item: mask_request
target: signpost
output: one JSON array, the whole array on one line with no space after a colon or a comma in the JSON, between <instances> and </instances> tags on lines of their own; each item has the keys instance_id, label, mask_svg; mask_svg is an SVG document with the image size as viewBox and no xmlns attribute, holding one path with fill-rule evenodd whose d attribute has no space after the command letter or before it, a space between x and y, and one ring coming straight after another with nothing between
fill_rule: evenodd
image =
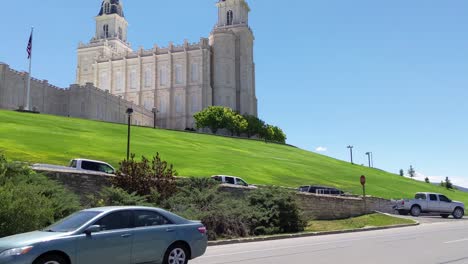
<instances>
[{"instance_id":1,"label":"signpost","mask_svg":"<svg viewBox=\"0 0 468 264\"><path fill-rule=\"evenodd\" d=\"M363 188L363 194L364 208L365 210L363 211L367 212L366 203L366 197L365 190L366 178L363 174L360 178L360 182Z\"/></svg>"}]
</instances>

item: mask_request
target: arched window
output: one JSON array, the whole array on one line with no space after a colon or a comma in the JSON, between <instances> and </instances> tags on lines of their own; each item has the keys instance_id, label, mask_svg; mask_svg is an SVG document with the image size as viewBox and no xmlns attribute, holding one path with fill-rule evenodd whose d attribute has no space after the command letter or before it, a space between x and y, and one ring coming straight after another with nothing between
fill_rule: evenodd
<instances>
[{"instance_id":1,"label":"arched window","mask_svg":"<svg viewBox=\"0 0 468 264\"><path fill-rule=\"evenodd\" d=\"M104 38L108 38L109 36L109 26L106 24L103 26Z\"/></svg>"},{"instance_id":2,"label":"arched window","mask_svg":"<svg viewBox=\"0 0 468 264\"><path fill-rule=\"evenodd\" d=\"M227 13L227 25L232 25L233 23L233 11L231 10L230 9Z\"/></svg>"},{"instance_id":3,"label":"arched window","mask_svg":"<svg viewBox=\"0 0 468 264\"><path fill-rule=\"evenodd\" d=\"M104 5L104 13L106 14L110 14L111 10L111 6L109 2L106 2Z\"/></svg>"}]
</instances>

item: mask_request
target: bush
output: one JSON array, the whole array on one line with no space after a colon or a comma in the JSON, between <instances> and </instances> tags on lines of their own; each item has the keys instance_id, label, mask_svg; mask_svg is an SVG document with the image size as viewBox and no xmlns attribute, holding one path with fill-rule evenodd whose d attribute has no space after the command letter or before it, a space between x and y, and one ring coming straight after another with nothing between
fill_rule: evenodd
<instances>
[{"instance_id":1,"label":"bush","mask_svg":"<svg viewBox=\"0 0 468 264\"><path fill-rule=\"evenodd\" d=\"M49 179L45 176L34 172L26 164L15 162L8 162L5 156L0 154L0 237L8 235L30 231L41 228L69 215L74 212L80 209L79 200L77 196L70 192L58 183Z\"/></svg>"},{"instance_id":2,"label":"bush","mask_svg":"<svg viewBox=\"0 0 468 264\"><path fill-rule=\"evenodd\" d=\"M293 194L283 189L277 188L266 188L253 191L247 198L248 202L252 208L254 214L252 219L254 227L253 233L259 235L281 233L290 233L303 231L306 226L306 222L302 218L302 214L295 197Z\"/></svg>"},{"instance_id":3,"label":"bush","mask_svg":"<svg viewBox=\"0 0 468 264\"><path fill-rule=\"evenodd\" d=\"M115 206L152 206L147 200L148 197L139 196L135 193L128 193L124 190L120 188L111 186L113 187L104 187L98 195L89 197L90 201L89 207Z\"/></svg>"},{"instance_id":4,"label":"bush","mask_svg":"<svg viewBox=\"0 0 468 264\"><path fill-rule=\"evenodd\" d=\"M136 161L133 153L130 160L121 162L119 170L116 172L116 176L113 181L114 186L118 187L129 193L134 193L143 196L151 195L155 191L159 194L157 203L158 203L167 199L176 191L176 184L174 176L177 174L172 165L168 165L166 161L161 160L159 153L158 152L151 162L147 158L143 156L140 162Z\"/></svg>"}]
</instances>

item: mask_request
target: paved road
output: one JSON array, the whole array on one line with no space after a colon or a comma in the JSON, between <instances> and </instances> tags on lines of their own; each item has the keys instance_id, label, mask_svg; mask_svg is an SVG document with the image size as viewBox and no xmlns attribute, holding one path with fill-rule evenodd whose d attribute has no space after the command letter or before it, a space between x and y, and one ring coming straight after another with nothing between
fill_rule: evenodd
<instances>
[{"instance_id":1,"label":"paved road","mask_svg":"<svg viewBox=\"0 0 468 264\"><path fill-rule=\"evenodd\" d=\"M281 264L306 263L335 264L339 263L364 264L392 264L396 263L427 264L457 264L468 263L468 221L459 221L452 219L449 221L439 222L412 227L377 231L292 239L231 245L209 247L205 256L190 262L190 264L226 264L231 263L254 264Z\"/></svg>"}]
</instances>

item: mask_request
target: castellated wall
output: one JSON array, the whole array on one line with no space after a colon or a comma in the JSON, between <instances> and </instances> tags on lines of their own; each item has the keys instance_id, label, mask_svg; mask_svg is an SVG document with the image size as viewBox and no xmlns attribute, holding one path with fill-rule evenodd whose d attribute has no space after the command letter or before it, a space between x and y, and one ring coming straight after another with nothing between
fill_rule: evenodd
<instances>
[{"instance_id":1,"label":"castellated wall","mask_svg":"<svg viewBox=\"0 0 468 264\"><path fill-rule=\"evenodd\" d=\"M61 88L51 85L45 80L40 80L33 78L31 80L31 105L32 109L41 113L97 120L118 123L127 123L126 109L131 107L135 110L132 119L133 125L149 126L153 126L153 113L145 108L136 105L119 97L94 87L91 83L83 86L77 85L72 85L66 89ZM25 105L26 92L27 86L27 73L13 70L6 64L0 62L0 109L5 109L16 110Z\"/></svg>"}]
</instances>

